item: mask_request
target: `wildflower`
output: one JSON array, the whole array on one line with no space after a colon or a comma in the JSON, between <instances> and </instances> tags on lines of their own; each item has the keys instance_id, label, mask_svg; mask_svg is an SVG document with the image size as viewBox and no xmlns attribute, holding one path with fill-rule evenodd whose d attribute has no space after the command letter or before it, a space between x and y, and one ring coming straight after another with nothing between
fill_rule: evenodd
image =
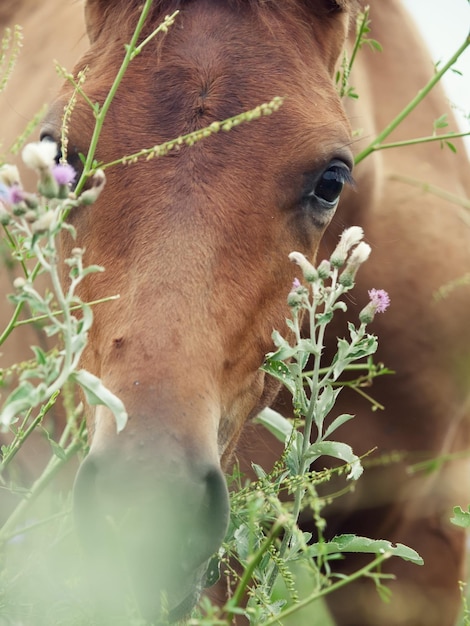
<instances>
[{"instance_id":1,"label":"wildflower","mask_svg":"<svg viewBox=\"0 0 470 626\"><path fill-rule=\"evenodd\" d=\"M0 182L7 186L7 187L20 186L20 178L18 169L16 166L5 164L0 167Z\"/></svg>"},{"instance_id":2,"label":"wildflower","mask_svg":"<svg viewBox=\"0 0 470 626\"><path fill-rule=\"evenodd\" d=\"M323 280L327 280L330 276L331 270L331 265L329 261L327 260L323 260L319 265L317 269L319 277Z\"/></svg>"},{"instance_id":3,"label":"wildflower","mask_svg":"<svg viewBox=\"0 0 470 626\"><path fill-rule=\"evenodd\" d=\"M76 176L76 172L72 166L67 163L60 163L52 166L52 175L59 187L57 196L59 199L63 199L67 198L70 190L70 184L75 180Z\"/></svg>"},{"instance_id":4,"label":"wildflower","mask_svg":"<svg viewBox=\"0 0 470 626\"><path fill-rule=\"evenodd\" d=\"M25 197L25 195L24 190L17 184L15 184L9 188L9 199L11 204L18 204L24 201Z\"/></svg>"},{"instance_id":5,"label":"wildflower","mask_svg":"<svg viewBox=\"0 0 470 626\"><path fill-rule=\"evenodd\" d=\"M74 168L70 164L66 163L60 163L53 166L52 171L53 176L60 187L62 185L66 186L70 184L75 180L76 176L76 172Z\"/></svg>"},{"instance_id":6,"label":"wildflower","mask_svg":"<svg viewBox=\"0 0 470 626\"><path fill-rule=\"evenodd\" d=\"M87 189L80 195L79 200L80 204L84 206L90 205L94 203L97 199L101 193L106 183L106 179L104 171L98 168L95 173L91 179L91 187Z\"/></svg>"},{"instance_id":7,"label":"wildflower","mask_svg":"<svg viewBox=\"0 0 470 626\"><path fill-rule=\"evenodd\" d=\"M14 288L18 290L19 290L23 289L26 284L26 282L25 278L21 277L18 277L14 279L13 284Z\"/></svg>"},{"instance_id":8,"label":"wildflower","mask_svg":"<svg viewBox=\"0 0 470 626\"><path fill-rule=\"evenodd\" d=\"M314 266L312 265L302 253L294 251L289 254L289 259L294 262L298 264L302 271L305 279L308 282L313 282L318 279L318 273Z\"/></svg>"},{"instance_id":9,"label":"wildflower","mask_svg":"<svg viewBox=\"0 0 470 626\"><path fill-rule=\"evenodd\" d=\"M333 266L337 268L342 267L346 261L349 251L361 241L364 235L362 227L354 226L343 231L337 246L330 257L330 261Z\"/></svg>"},{"instance_id":10,"label":"wildflower","mask_svg":"<svg viewBox=\"0 0 470 626\"><path fill-rule=\"evenodd\" d=\"M39 175L39 181L38 188L40 193L47 198L56 198L58 195L59 187L55 179L52 174L52 167L54 166L58 151L56 142L46 141L34 142L26 145L22 152L22 157L25 165L37 171Z\"/></svg>"},{"instance_id":11,"label":"wildflower","mask_svg":"<svg viewBox=\"0 0 470 626\"><path fill-rule=\"evenodd\" d=\"M287 302L290 307L296 307L300 305L302 301L302 297L306 291L298 278L294 278L291 289L289 293L287 298Z\"/></svg>"},{"instance_id":12,"label":"wildflower","mask_svg":"<svg viewBox=\"0 0 470 626\"><path fill-rule=\"evenodd\" d=\"M376 309L376 312L381 313L385 312L388 307L390 303L390 298L388 293L384 290L371 289L367 292L370 298Z\"/></svg>"},{"instance_id":13,"label":"wildflower","mask_svg":"<svg viewBox=\"0 0 470 626\"><path fill-rule=\"evenodd\" d=\"M349 287L353 286L356 275L360 265L366 261L370 255L371 249L367 243L361 241L352 252L348 260L346 267L339 277L339 283L345 287Z\"/></svg>"},{"instance_id":14,"label":"wildflower","mask_svg":"<svg viewBox=\"0 0 470 626\"><path fill-rule=\"evenodd\" d=\"M50 230L54 222L54 211L49 210L38 218L32 225L31 231L35 234L42 234Z\"/></svg>"},{"instance_id":15,"label":"wildflower","mask_svg":"<svg viewBox=\"0 0 470 626\"><path fill-rule=\"evenodd\" d=\"M34 169L39 172L43 170L49 170L54 165L58 150L56 142L46 140L37 142L30 143L25 146L22 152L22 157L25 164L29 168Z\"/></svg>"},{"instance_id":16,"label":"wildflower","mask_svg":"<svg viewBox=\"0 0 470 626\"><path fill-rule=\"evenodd\" d=\"M366 324L372 322L376 313L383 313L388 307L390 303L390 298L387 292L384 290L370 289L368 293L370 301L359 314L360 322Z\"/></svg>"}]
</instances>

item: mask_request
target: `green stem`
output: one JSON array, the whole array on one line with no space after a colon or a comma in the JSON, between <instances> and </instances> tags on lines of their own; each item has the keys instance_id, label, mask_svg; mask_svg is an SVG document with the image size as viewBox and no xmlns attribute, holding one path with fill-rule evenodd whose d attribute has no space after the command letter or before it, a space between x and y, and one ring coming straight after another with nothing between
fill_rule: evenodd
<instances>
[{"instance_id":1,"label":"green stem","mask_svg":"<svg viewBox=\"0 0 470 626\"><path fill-rule=\"evenodd\" d=\"M277 624L283 625L280 620L282 620L291 615L304 608L313 602L329 594L334 592L367 574L391 556L392 555L386 553L379 556L370 563L352 574L342 579L328 587L326 587L319 591L313 593L303 600L293 605L284 611L279 615L264 622L263 621L263 626L271 626Z\"/></svg>"},{"instance_id":2,"label":"green stem","mask_svg":"<svg viewBox=\"0 0 470 626\"><path fill-rule=\"evenodd\" d=\"M284 525L282 519L278 519L272 527L268 535L256 552L252 555L244 569L243 574L237 587L232 597L225 607L228 609L227 614L227 624L231 624L234 617L234 610L230 607L237 607L241 604L243 597L250 582L255 569L275 539L280 533Z\"/></svg>"},{"instance_id":3,"label":"green stem","mask_svg":"<svg viewBox=\"0 0 470 626\"><path fill-rule=\"evenodd\" d=\"M0 345L2 345L17 325L17 321L23 309L25 303L24 301L17 304L14 312L8 324L0 336ZM27 275L28 280L34 281L38 274L41 269L41 264L38 262L29 275Z\"/></svg>"},{"instance_id":4,"label":"green stem","mask_svg":"<svg viewBox=\"0 0 470 626\"><path fill-rule=\"evenodd\" d=\"M82 436L85 426L84 419L77 433L68 447L64 452L63 459L53 456L45 469L39 478L34 483L28 495L22 500L9 517L0 531L0 545L3 545L11 535L25 513L31 505L49 484L56 474L58 470L76 454L83 447ZM64 430L61 440L62 441L70 435L73 427L72 420L69 420Z\"/></svg>"},{"instance_id":5,"label":"green stem","mask_svg":"<svg viewBox=\"0 0 470 626\"><path fill-rule=\"evenodd\" d=\"M49 314L46 314L29 318L25 320L21 320L17 321L15 327L19 327L25 325L40 322L48 319L52 316L58 316L63 314L63 310L57 310L59 311L54 311ZM92 306L103 303L119 299L120 297L119 295L111 296L83 303L69 307L69 310L72 312L77 310L81 310L83 306Z\"/></svg>"},{"instance_id":6,"label":"green stem","mask_svg":"<svg viewBox=\"0 0 470 626\"><path fill-rule=\"evenodd\" d=\"M386 127L376 138L371 144L356 156L355 161L356 165L376 150L380 149L380 145L403 121L427 95L441 79L444 74L451 68L470 44L470 33L464 42L445 65L436 73L423 89L421 89L415 97L410 102Z\"/></svg>"},{"instance_id":7,"label":"green stem","mask_svg":"<svg viewBox=\"0 0 470 626\"><path fill-rule=\"evenodd\" d=\"M425 143L429 143L439 141L444 141L464 137L470 136L470 131L466 131L464 132L452 132L444 134L438 135L432 135L425 137L418 138L407 140L398 141L385 144L381 144L372 149L374 151L383 150L387 149L417 145Z\"/></svg>"},{"instance_id":8,"label":"green stem","mask_svg":"<svg viewBox=\"0 0 470 626\"><path fill-rule=\"evenodd\" d=\"M431 193L465 209L470 210L470 201L463 197L449 192L441 188L408 176L396 174L389 175L390 180L402 182L421 189L425 192Z\"/></svg>"},{"instance_id":9,"label":"green stem","mask_svg":"<svg viewBox=\"0 0 470 626\"><path fill-rule=\"evenodd\" d=\"M59 392L58 392L49 399L46 405L43 406L37 416L33 420L26 430L16 435L14 440L8 447L8 451L3 458L0 464L0 477L22 447L24 442L41 422L46 414L54 405ZM27 418L30 413L29 411Z\"/></svg>"},{"instance_id":10,"label":"green stem","mask_svg":"<svg viewBox=\"0 0 470 626\"><path fill-rule=\"evenodd\" d=\"M93 169L94 158L104 122L110 106L123 79L125 73L132 59L135 48L142 29L151 7L153 0L145 0L145 2L136 27L130 42L125 48L125 55L117 74L103 104L100 108L97 114L94 128L83 171L75 191L78 197L86 181Z\"/></svg>"}]
</instances>

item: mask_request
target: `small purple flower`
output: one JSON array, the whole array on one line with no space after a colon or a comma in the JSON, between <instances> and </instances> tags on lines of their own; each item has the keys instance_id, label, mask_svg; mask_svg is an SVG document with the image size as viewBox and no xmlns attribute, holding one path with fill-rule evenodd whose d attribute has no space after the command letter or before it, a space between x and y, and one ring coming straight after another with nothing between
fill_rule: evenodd
<instances>
[{"instance_id":1,"label":"small purple flower","mask_svg":"<svg viewBox=\"0 0 470 626\"><path fill-rule=\"evenodd\" d=\"M291 291L295 291L296 290L301 286L300 280L298 278L294 278L292 286Z\"/></svg>"},{"instance_id":2,"label":"small purple flower","mask_svg":"<svg viewBox=\"0 0 470 626\"><path fill-rule=\"evenodd\" d=\"M56 182L60 185L68 185L74 181L76 177L76 172L70 164L66 163L60 163L53 166L52 171L53 176Z\"/></svg>"},{"instance_id":3,"label":"small purple flower","mask_svg":"<svg viewBox=\"0 0 470 626\"><path fill-rule=\"evenodd\" d=\"M388 307L390 303L390 298L388 294L385 290L381 289L380 290L372 289L368 291L371 302L374 307L376 312L383 313Z\"/></svg>"},{"instance_id":4,"label":"small purple flower","mask_svg":"<svg viewBox=\"0 0 470 626\"><path fill-rule=\"evenodd\" d=\"M20 203L25 200L25 195L24 191L20 186L16 184L9 188L9 201L10 203L15 205Z\"/></svg>"}]
</instances>

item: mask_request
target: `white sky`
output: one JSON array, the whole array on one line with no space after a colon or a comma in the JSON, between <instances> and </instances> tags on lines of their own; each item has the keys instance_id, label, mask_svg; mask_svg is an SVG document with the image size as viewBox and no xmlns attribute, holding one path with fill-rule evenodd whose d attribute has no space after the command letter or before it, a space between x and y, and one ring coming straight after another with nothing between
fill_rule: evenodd
<instances>
[{"instance_id":1,"label":"white sky","mask_svg":"<svg viewBox=\"0 0 470 626\"><path fill-rule=\"evenodd\" d=\"M414 17L430 49L434 61L446 62L464 41L470 29L470 0L402 0ZM457 110L461 108L466 115L470 115L470 48L467 49L455 66L463 75L460 76L450 71L443 77L443 82L452 103L456 105L457 109L455 113L462 130L470 130L470 122ZM470 138L467 138L467 149L470 155Z\"/></svg>"}]
</instances>

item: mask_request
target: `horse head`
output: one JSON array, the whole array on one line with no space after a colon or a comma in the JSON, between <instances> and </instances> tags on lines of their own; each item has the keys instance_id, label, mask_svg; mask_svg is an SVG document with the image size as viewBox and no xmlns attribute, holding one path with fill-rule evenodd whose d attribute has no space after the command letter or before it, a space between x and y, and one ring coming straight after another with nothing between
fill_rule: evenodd
<instances>
[{"instance_id":1,"label":"horse head","mask_svg":"<svg viewBox=\"0 0 470 626\"><path fill-rule=\"evenodd\" d=\"M76 244L85 249L85 262L104 266L105 273L86 278L80 295L85 301L119 293L119 301L97 305L83 364L124 402L129 418L126 428L118 435L112 414L102 406L87 415L91 451L79 470L75 488L75 507L79 529L100 565L97 570L111 581L114 599L127 570L147 616L160 611L160 590L165 590L174 619L192 607L204 577L205 563L221 544L228 523L229 503L223 473L245 422L273 400L278 387L259 370L266 352L272 348L271 331L285 328L286 298L296 273L287 255L297 249L312 259L351 172L350 129L332 78L347 32L351 3L331 0L252 0L167 2L155 0L142 40L178 5L180 13L164 38L151 39L131 63L106 116L96 157L102 164L201 129L281 97L284 103L273 115L237 125L229 132L220 132L161 157L106 169L106 188L93 207L76 209L69 215L78 239L64 241L64 258ZM90 47L73 72L87 68L84 86L88 101L79 97L71 118L68 141L68 160L80 170L79 154L88 151L95 117L88 102L104 102L138 19L140 2L125 0L87 0L86 15ZM62 112L73 88L66 84L50 109L43 128L42 137L59 142Z\"/></svg>"}]
</instances>

